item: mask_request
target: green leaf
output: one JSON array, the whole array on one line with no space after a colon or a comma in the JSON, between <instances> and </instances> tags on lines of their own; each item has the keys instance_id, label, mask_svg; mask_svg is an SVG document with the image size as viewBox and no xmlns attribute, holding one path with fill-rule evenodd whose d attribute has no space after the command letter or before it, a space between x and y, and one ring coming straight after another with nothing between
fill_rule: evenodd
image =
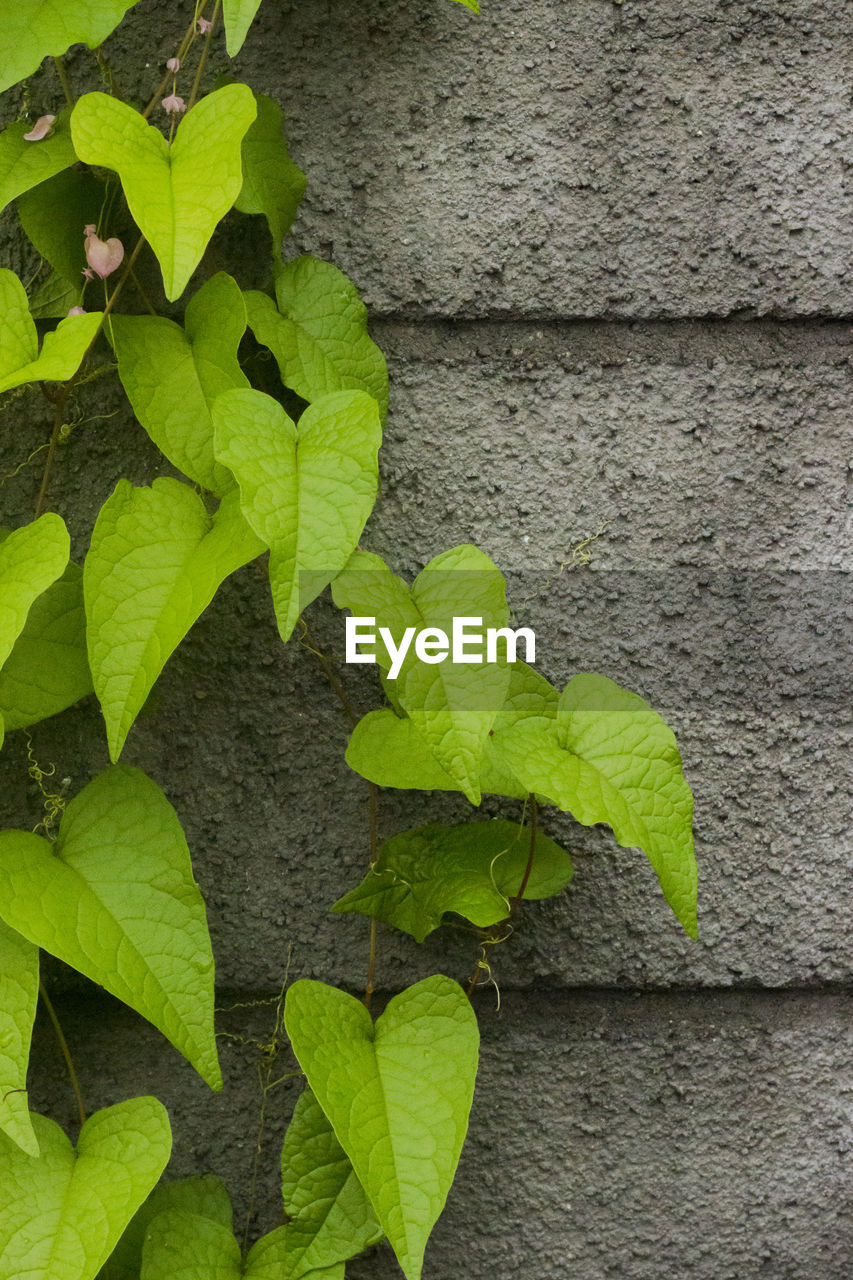
<instances>
[{"instance_id":1,"label":"green leaf","mask_svg":"<svg viewBox=\"0 0 853 1280\"><path fill-rule=\"evenodd\" d=\"M476 1073L479 1037L474 1014L460 987L448 978L438 975L425 979L392 999L374 1026L364 1004L344 992L315 981L299 980L288 989L284 1021L295 1055L368 1196L408 1280L419 1280L426 1241L443 1207L453 1179L466 1132Z\"/></svg>"},{"instance_id":2,"label":"green leaf","mask_svg":"<svg viewBox=\"0 0 853 1280\"><path fill-rule=\"evenodd\" d=\"M302 257L287 263L276 272L276 293L278 308L267 295L252 290L245 295L249 325L258 341L273 352L284 384L309 402L327 393L348 389L367 391L378 403L383 420L388 404L388 374L383 354L367 333L367 314L354 286L335 266L315 258Z\"/></svg>"},{"instance_id":3,"label":"green leaf","mask_svg":"<svg viewBox=\"0 0 853 1280\"><path fill-rule=\"evenodd\" d=\"M140 1280L295 1280L309 1273L292 1269L288 1248L289 1227L282 1227L261 1238L252 1248L243 1265L240 1248L229 1227L203 1216L181 1209L171 1209L152 1220L145 1237ZM310 1272L311 1280L344 1280L344 1269L342 1265Z\"/></svg>"},{"instance_id":4,"label":"green leaf","mask_svg":"<svg viewBox=\"0 0 853 1280\"><path fill-rule=\"evenodd\" d=\"M147 1228L143 1247L140 1280L241 1280L243 1273L241 1251L230 1226L178 1207L158 1214Z\"/></svg>"},{"instance_id":5,"label":"green leaf","mask_svg":"<svg viewBox=\"0 0 853 1280\"><path fill-rule=\"evenodd\" d=\"M0 0L0 93L32 74L47 55L60 56L73 44L85 43L94 50L119 23L136 0L76 0L71 4L66 0L29 0L25 5L18 0Z\"/></svg>"},{"instance_id":6,"label":"green leaf","mask_svg":"<svg viewBox=\"0 0 853 1280\"><path fill-rule=\"evenodd\" d=\"M37 330L29 311L25 289L15 274L7 269L0 269L0 393L33 381L64 381L76 372L101 323L102 317L100 311L62 319L56 330L46 335L39 354Z\"/></svg>"},{"instance_id":7,"label":"green leaf","mask_svg":"<svg viewBox=\"0 0 853 1280\"><path fill-rule=\"evenodd\" d=\"M230 1232L232 1224L232 1209L226 1188L219 1178L209 1175L201 1175L161 1184L155 1187L128 1225L109 1259L109 1280L139 1280L145 1236L149 1226L156 1217L171 1210L180 1210L224 1226Z\"/></svg>"},{"instance_id":8,"label":"green leaf","mask_svg":"<svg viewBox=\"0 0 853 1280\"><path fill-rule=\"evenodd\" d=\"M17 208L23 229L38 252L79 296L83 282L81 273L86 265L83 229L89 223L98 225L106 197L106 184L87 171L71 168L34 187L18 200Z\"/></svg>"},{"instance_id":9,"label":"green leaf","mask_svg":"<svg viewBox=\"0 0 853 1280\"><path fill-rule=\"evenodd\" d=\"M52 272L34 288L30 297L30 313L34 320L59 319L66 317L71 308L80 304L82 293L82 281L74 284L62 277L56 271Z\"/></svg>"},{"instance_id":10,"label":"green leaf","mask_svg":"<svg viewBox=\"0 0 853 1280\"><path fill-rule=\"evenodd\" d=\"M478 0L458 0L458 2L462 4L475 14L479 15L480 11Z\"/></svg>"},{"instance_id":11,"label":"green leaf","mask_svg":"<svg viewBox=\"0 0 853 1280\"><path fill-rule=\"evenodd\" d=\"M0 832L0 916L29 941L63 960L147 1018L184 1054L214 1090L222 1087L213 1026L213 963L203 900L193 877L188 848L176 814L158 786L139 770L114 765L98 776L67 806L54 844L26 831Z\"/></svg>"},{"instance_id":12,"label":"green leaf","mask_svg":"<svg viewBox=\"0 0 853 1280\"><path fill-rule=\"evenodd\" d=\"M239 52L245 40L246 36L260 6L261 0L223 0L223 14L226 36L226 49L229 57L234 58Z\"/></svg>"},{"instance_id":13,"label":"green leaf","mask_svg":"<svg viewBox=\"0 0 853 1280\"><path fill-rule=\"evenodd\" d=\"M457 791L462 787L441 767L415 723L388 708L366 714L353 730L346 753L346 762L352 769L371 782L388 788ZM493 733L527 717L533 723L546 723L556 717L558 691L525 662L511 663L508 693L484 747L481 763L480 792L522 799L529 793L511 771L502 753L493 748Z\"/></svg>"},{"instance_id":14,"label":"green leaf","mask_svg":"<svg viewBox=\"0 0 853 1280\"><path fill-rule=\"evenodd\" d=\"M4 665L25 625L32 605L64 571L69 559L70 539L63 520L57 514L47 513L30 524L4 536L0 542L0 668Z\"/></svg>"},{"instance_id":15,"label":"green leaf","mask_svg":"<svg viewBox=\"0 0 853 1280\"><path fill-rule=\"evenodd\" d=\"M81 96L72 113L72 135L77 153L86 163L114 169L120 177L130 212L161 264L166 295L172 301L182 293L203 254L216 225L232 205L241 188L240 144L256 113L253 92L243 84L229 84L203 98L181 119L171 146L159 130L147 124L142 115L118 100L100 92Z\"/></svg>"},{"instance_id":16,"label":"green leaf","mask_svg":"<svg viewBox=\"0 0 853 1280\"><path fill-rule=\"evenodd\" d=\"M39 1148L29 1115L26 1082L31 1035L37 1005L39 976L39 949L0 921L0 1130L28 1156L38 1156Z\"/></svg>"},{"instance_id":17,"label":"green leaf","mask_svg":"<svg viewBox=\"0 0 853 1280\"><path fill-rule=\"evenodd\" d=\"M234 207L244 214L265 216L272 236L274 257L278 255L283 240L294 220L306 186L305 174L289 159L283 132L283 113L278 104L265 95L256 95L257 115L242 143L243 185Z\"/></svg>"},{"instance_id":18,"label":"green leaf","mask_svg":"<svg viewBox=\"0 0 853 1280\"><path fill-rule=\"evenodd\" d=\"M265 550L240 514L236 489L226 496L211 519L197 493L177 480L160 477L149 487L136 488L122 479L98 515L84 569L89 658L95 688L104 716L111 759L118 760L131 726L169 657L208 604L225 578Z\"/></svg>"},{"instance_id":19,"label":"green leaf","mask_svg":"<svg viewBox=\"0 0 853 1280\"><path fill-rule=\"evenodd\" d=\"M647 854L673 911L691 938L697 935L696 909L697 877L692 834L693 799L684 775L674 736L659 715L640 696L624 690L606 677L590 674L575 675L560 696L557 719L547 727L520 722L495 734L494 744L529 790L540 794L585 825L607 823L622 847L639 847Z\"/></svg>"},{"instance_id":20,"label":"green leaf","mask_svg":"<svg viewBox=\"0 0 853 1280\"><path fill-rule=\"evenodd\" d=\"M82 1128L76 1150L56 1123L38 1115L32 1119L41 1154L36 1158L24 1154L7 1138L0 1134L0 1203L4 1204L0 1224L0 1272L11 1280L94 1280L125 1225L159 1177L169 1157L171 1145L170 1125L164 1106L154 1097L140 1097L96 1112Z\"/></svg>"},{"instance_id":21,"label":"green leaf","mask_svg":"<svg viewBox=\"0 0 853 1280\"><path fill-rule=\"evenodd\" d=\"M473 546L464 545L438 555L425 567L410 589L390 572L381 558L357 551L333 585L332 596L338 607L350 609L355 616L376 617L376 628L386 627L399 647L405 629L439 628L450 636L454 617L481 618L483 628L504 628L508 618L503 577L489 558ZM489 734L506 697L511 672L505 662L473 664L451 662L450 657L432 666L419 660L412 642L396 679L395 694L440 766L475 805L480 802L480 764ZM391 656L381 641L376 648L376 658L383 671L391 670Z\"/></svg>"},{"instance_id":22,"label":"green leaf","mask_svg":"<svg viewBox=\"0 0 853 1280\"><path fill-rule=\"evenodd\" d=\"M314 1094L307 1088L298 1100L284 1140L281 1161L284 1208L290 1219L288 1226L288 1263L294 1276L346 1260L379 1241L383 1234L364 1191Z\"/></svg>"},{"instance_id":23,"label":"green leaf","mask_svg":"<svg viewBox=\"0 0 853 1280\"><path fill-rule=\"evenodd\" d=\"M287 641L300 613L341 570L355 547L375 500L378 482L377 452L382 438L376 401L362 392L341 392L320 398L303 413L297 428L275 399L255 390L227 392L216 401L213 411L217 458L233 471L239 486L242 512L254 531L270 549L270 579L281 639Z\"/></svg>"},{"instance_id":24,"label":"green leaf","mask_svg":"<svg viewBox=\"0 0 853 1280\"><path fill-rule=\"evenodd\" d=\"M69 123L70 111L66 110L57 115L51 136L41 141L27 141L24 135L32 130L34 122L20 121L12 124L0 133L0 210L6 207L12 200L47 180L76 162L76 157L72 143ZM5 7L4 2L0 0L0 15Z\"/></svg>"},{"instance_id":25,"label":"green leaf","mask_svg":"<svg viewBox=\"0 0 853 1280\"><path fill-rule=\"evenodd\" d=\"M0 673L0 713L9 731L30 726L59 713L89 694L93 689L86 648L86 632L81 569L77 564L69 564L62 576L37 599L30 610L26 623Z\"/></svg>"},{"instance_id":26,"label":"green leaf","mask_svg":"<svg viewBox=\"0 0 853 1280\"><path fill-rule=\"evenodd\" d=\"M397 835L383 844L373 868L358 887L343 897L331 909L336 912L359 912L386 922L422 941L442 923L445 912L455 912L479 927L494 925L509 915L511 897L516 897L524 880L530 849L530 829L502 819L449 826L432 824ZM537 831L530 875L525 886L524 899L543 899L557 895L571 881L572 867L568 854L546 835Z\"/></svg>"},{"instance_id":27,"label":"green leaf","mask_svg":"<svg viewBox=\"0 0 853 1280\"><path fill-rule=\"evenodd\" d=\"M250 386L237 360L237 351L246 327L246 311L241 292L230 276L220 271L198 290L186 308L185 329L163 317L121 315L113 318L113 332L119 375L135 414L152 440L171 462L193 480L220 496L234 484L231 474L214 460L211 404L223 391Z\"/></svg>"}]
</instances>

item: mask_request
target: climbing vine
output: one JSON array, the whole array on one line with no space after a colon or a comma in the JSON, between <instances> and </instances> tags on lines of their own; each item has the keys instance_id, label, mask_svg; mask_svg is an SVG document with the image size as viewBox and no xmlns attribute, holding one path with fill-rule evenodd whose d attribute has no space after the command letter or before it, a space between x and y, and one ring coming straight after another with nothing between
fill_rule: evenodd
<instances>
[{"instance_id":1,"label":"climbing vine","mask_svg":"<svg viewBox=\"0 0 853 1280\"><path fill-rule=\"evenodd\" d=\"M408 1280L420 1280L426 1244L453 1182L471 1107L479 1050L474 991L491 976L490 954L513 929L521 901L559 895L572 877L571 858L545 831L549 806L587 825L607 823L620 845L643 849L680 924L696 936L696 890L691 797L673 735L651 706L605 677L581 672L559 691L515 651L533 632L511 628L504 577L486 554L467 544L437 553L410 584L360 542L375 501L389 378L354 285L330 262L281 254L306 184L287 152L280 105L223 75L245 39L261 0L196 0L143 109L125 98L103 43L133 5L127 0L43 0L35 22L23 4L0 0L4 49L0 90L26 80L48 58L59 107L34 119L26 113L0 133L0 207L15 203L22 230L45 266L32 281L0 268L0 393L42 388L50 436L1 482L33 483L31 523L0 531L0 743L95 693L102 712L111 765L73 797L27 744L28 769L45 802L37 830L0 831L0 1280L168 1280L342 1279L348 1259L386 1238ZM204 906L179 818L157 781L121 760L129 733L170 657L228 576L257 559L266 567L280 640L315 650L352 725L345 761L370 787L367 873L330 909L368 916L370 935L364 999L315 980L285 986L261 1074L265 1105L285 1036L305 1081L281 1151L284 1222L250 1245L248 1228L235 1232L226 1188L210 1175L161 1182L172 1148L168 1113L156 1098L134 1098L87 1116L63 1030L39 971L42 950L71 966L150 1021L215 1091L222 1087L214 1019L214 963ZM140 487L123 478L104 498L82 563L73 560L54 463L73 430L76 391L100 376L117 376L137 422L180 475ZM377 920L423 942L451 912L477 931L472 975L433 975L395 996L373 1020ZM375 815L378 788L457 791L476 807L485 792L518 802L517 816L405 830L379 845ZM81 1114L76 1147L55 1122L29 1111L26 1084L30 1038L40 991L62 1047ZM348 661L377 663L385 703L360 718L351 706L340 667L312 642L305 615L328 587L346 630ZM266 221L271 289L249 289L206 258L213 232L231 210ZM74 42L89 45L102 89L77 94L63 56ZM259 349L269 352L280 377L280 394L254 384ZM485 655L466 650L475 623L486 637Z\"/></svg>"}]
</instances>

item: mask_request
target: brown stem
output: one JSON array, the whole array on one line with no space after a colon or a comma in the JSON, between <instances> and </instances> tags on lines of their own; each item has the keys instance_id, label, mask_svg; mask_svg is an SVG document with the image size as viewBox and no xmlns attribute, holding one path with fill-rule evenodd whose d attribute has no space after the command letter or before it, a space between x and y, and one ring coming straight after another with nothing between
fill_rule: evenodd
<instances>
[{"instance_id":1,"label":"brown stem","mask_svg":"<svg viewBox=\"0 0 853 1280\"><path fill-rule=\"evenodd\" d=\"M206 34L188 103L188 109L192 108L197 98L202 75L217 19L220 11L221 0L216 0L211 21L211 26Z\"/></svg>"},{"instance_id":2,"label":"brown stem","mask_svg":"<svg viewBox=\"0 0 853 1280\"><path fill-rule=\"evenodd\" d=\"M68 1045L56 1012L45 987L44 982L40 978L39 983L39 993L52 1024L68 1071L78 1110L81 1127L86 1123L87 1118L80 1085Z\"/></svg>"},{"instance_id":3,"label":"brown stem","mask_svg":"<svg viewBox=\"0 0 853 1280\"><path fill-rule=\"evenodd\" d=\"M201 4L196 8L193 18L182 39L176 56L183 63L197 33L197 19L203 15L208 0L202 0ZM173 73L167 69L150 100L142 113L143 119L148 119L173 77Z\"/></svg>"},{"instance_id":4,"label":"brown stem","mask_svg":"<svg viewBox=\"0 0 853 1280\"><path fill-rule=\"evenodd\" d=\"M530 793L529 797L530 815L530 837L528 858L523 878L519 889L511 903L511 914L516 908L518 903L522 900L529 881L533 863L537 830L537 802L534 794Z\"/></svg>"}]
</instances>

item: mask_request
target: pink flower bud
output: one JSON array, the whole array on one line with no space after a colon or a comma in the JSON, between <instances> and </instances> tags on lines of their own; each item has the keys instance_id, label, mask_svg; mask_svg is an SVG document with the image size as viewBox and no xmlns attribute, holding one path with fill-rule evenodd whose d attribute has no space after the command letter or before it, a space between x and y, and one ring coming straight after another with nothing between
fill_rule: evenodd
<instances>
[{"instance_id":1,"label":"pink flower bud","mask_svg":"<svg viewBox=\"0 0 853 1280\"><path fill-rule=\"evenodd\" d=\"M70 309L67 313L68 318L69 317L73 316L86 315L85 309L79 306L75 306Z\"/></svg>"},{"instance_id":2,"label":"pink flower bud","mask_svg":"<svg viewBox=\"0 0 853 1280\"><path fill-rule=\"evenodd\" d=\"M180 71L181 64L179 59L176 57L172 57L167 60L166 65L167 69L174 74Z\"/></svg>"},{"instance_id":3,"label":"pink flower bud","mask_svg":"<svg viewBox=\"0 0 853 1280\"><path fill-rule=\"evenodd\" d=\"M198 29L201 34L208 34L212 29L212 22L204 17L198 19Z\"/></svg>"},{"instance_id":4,"label":"pink flower bud","mask_svg":"<svg viewBox=\"0 0 853 1280\"><path fill-rule=\"evenodd\" d=\"M89 267L85 267L87 268L82 269L82 275L88 280L93 280L95 277L94 273Z\"/></svg>"},{"instance_id":5,"label":"pink flower bud","mask_svg":"<svg viewBox=\"0 0 853 1280\"><path fill-rule=\"evenodd\" d=\"M86 239L84 247L87 261L90 267L100 278L104 279L117 269L124 257L124 248L120 240L114 237L104 241L92 233Z\"/></svg>"},{"instance_id":6,"label":"pink flower bud","mask_svg":"<svg viewBox=\"0 0 853 1280\"><path fill-rule=\"evenodd\" d=\"M97 232L97 226L94 224L86 224L83 231L84 237L94 236Z\"/></svg>"},{"instance_id":7,"label":"pink flower bud","mask_svg":"<svg viewBox=\"0 0 853 1280\"><path fill-rule=\"evenodd\" d=\"M161 104L165 111L170 114L174 112L179 114L185 112L187 108L186 104L182 98L175 94L171 94L162 100Z\"/></svg>"},{"instance_id":8,"label":"pink flower bud","mask_svg":"<svg viewBox=\"0 0 853 1280\"><path fill-rule=\"evenodd\" d=\"M50 136L53 132L53 126L55 119L55 115L51 114L46 114L39 117L32 129L24 135L24 139L28 141L40 141Z\"/></svg>"}]
</instances>

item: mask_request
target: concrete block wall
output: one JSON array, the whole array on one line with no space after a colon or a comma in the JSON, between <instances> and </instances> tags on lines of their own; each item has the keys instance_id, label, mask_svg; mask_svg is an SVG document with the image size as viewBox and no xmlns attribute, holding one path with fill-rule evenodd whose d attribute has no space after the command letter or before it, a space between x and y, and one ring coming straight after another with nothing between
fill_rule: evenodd
<instances>
[{"instance_id":1,"label":"concrete block wall","mask_svg":"<svg viewBox=\"0 0 853 1280\"><path fill-rule=\"evenodd\" d=\"M392 390L379 504L364 541L406 573L454 542L475 541L507 571L512 600L537 630L540 667L561 685L578 669L600 670L647 697L675 728L695 795L701 938L693 944L680 933L642 856L556 815L544 821L576 856L575 884L560 901L529 906L517 935L494 960L502 1001L482 990L483 1071L459 1177L427 1255L426 1280L534 1277L538 1280L848 1280L853 1271L850 752L851 209L853 14L821 0L524 0L488 0L479 20L448 0L389 5L380 0L266 1L235 70L285 105L293 153L310 179L290 250L330 257L358 283L390 365ZM171 662L125 753L161 782L182 818L209 907L223 1008L225 1092L214 1098L152 1030L94 989L57 972L58 997L86 1092L99 1104L151 1090L171 1107L176 1135L174 1172L217 1171L245 1213L259 1106L256 1067L272 1008L286 970L357 988L365 967L365 925L358 917L328 917L327 906L361 877L365 856L366 788L340 767L348 729L308 653L278 644L263 576L251 566L229 581ZM99 409L118 417L83 427L59 460L53 496L83 550L96 509L121 473L141 483L167 470L113 391L100 391ZM446 928L422 947L382 930L378 978L385 994L435 970L471 974L471 939ZM33 733L35 748L78 788L107 762L96 708L86 703ZM139 70L168 56L169 3L141 0L121 38ZM32 1103L71 1123L74 1115L49 1026L38 1025ZM467 815L461 798L383 795L380 831ZM276 1150L296 1092L291 1082L273 1094L259 1200L259 1227L277 1221ZM16 734L1 759L3 824L26 825L38 809ZM44 435L23 401L19 438L1 445L3 474ZM588 571L558 574L573 545L607 521ZM391 1280L396 1264L382 1246L347 1271L356 1280ZM5 487L8 518L27 518L32 496L20 478ZM311 627L331 647L341 643L334 610L318 604ZM376 705L376 687L362 671L349 680L359 709ZM266 250L247 222L240 237L249 271Z\"/></svg>"}]
</instances>

